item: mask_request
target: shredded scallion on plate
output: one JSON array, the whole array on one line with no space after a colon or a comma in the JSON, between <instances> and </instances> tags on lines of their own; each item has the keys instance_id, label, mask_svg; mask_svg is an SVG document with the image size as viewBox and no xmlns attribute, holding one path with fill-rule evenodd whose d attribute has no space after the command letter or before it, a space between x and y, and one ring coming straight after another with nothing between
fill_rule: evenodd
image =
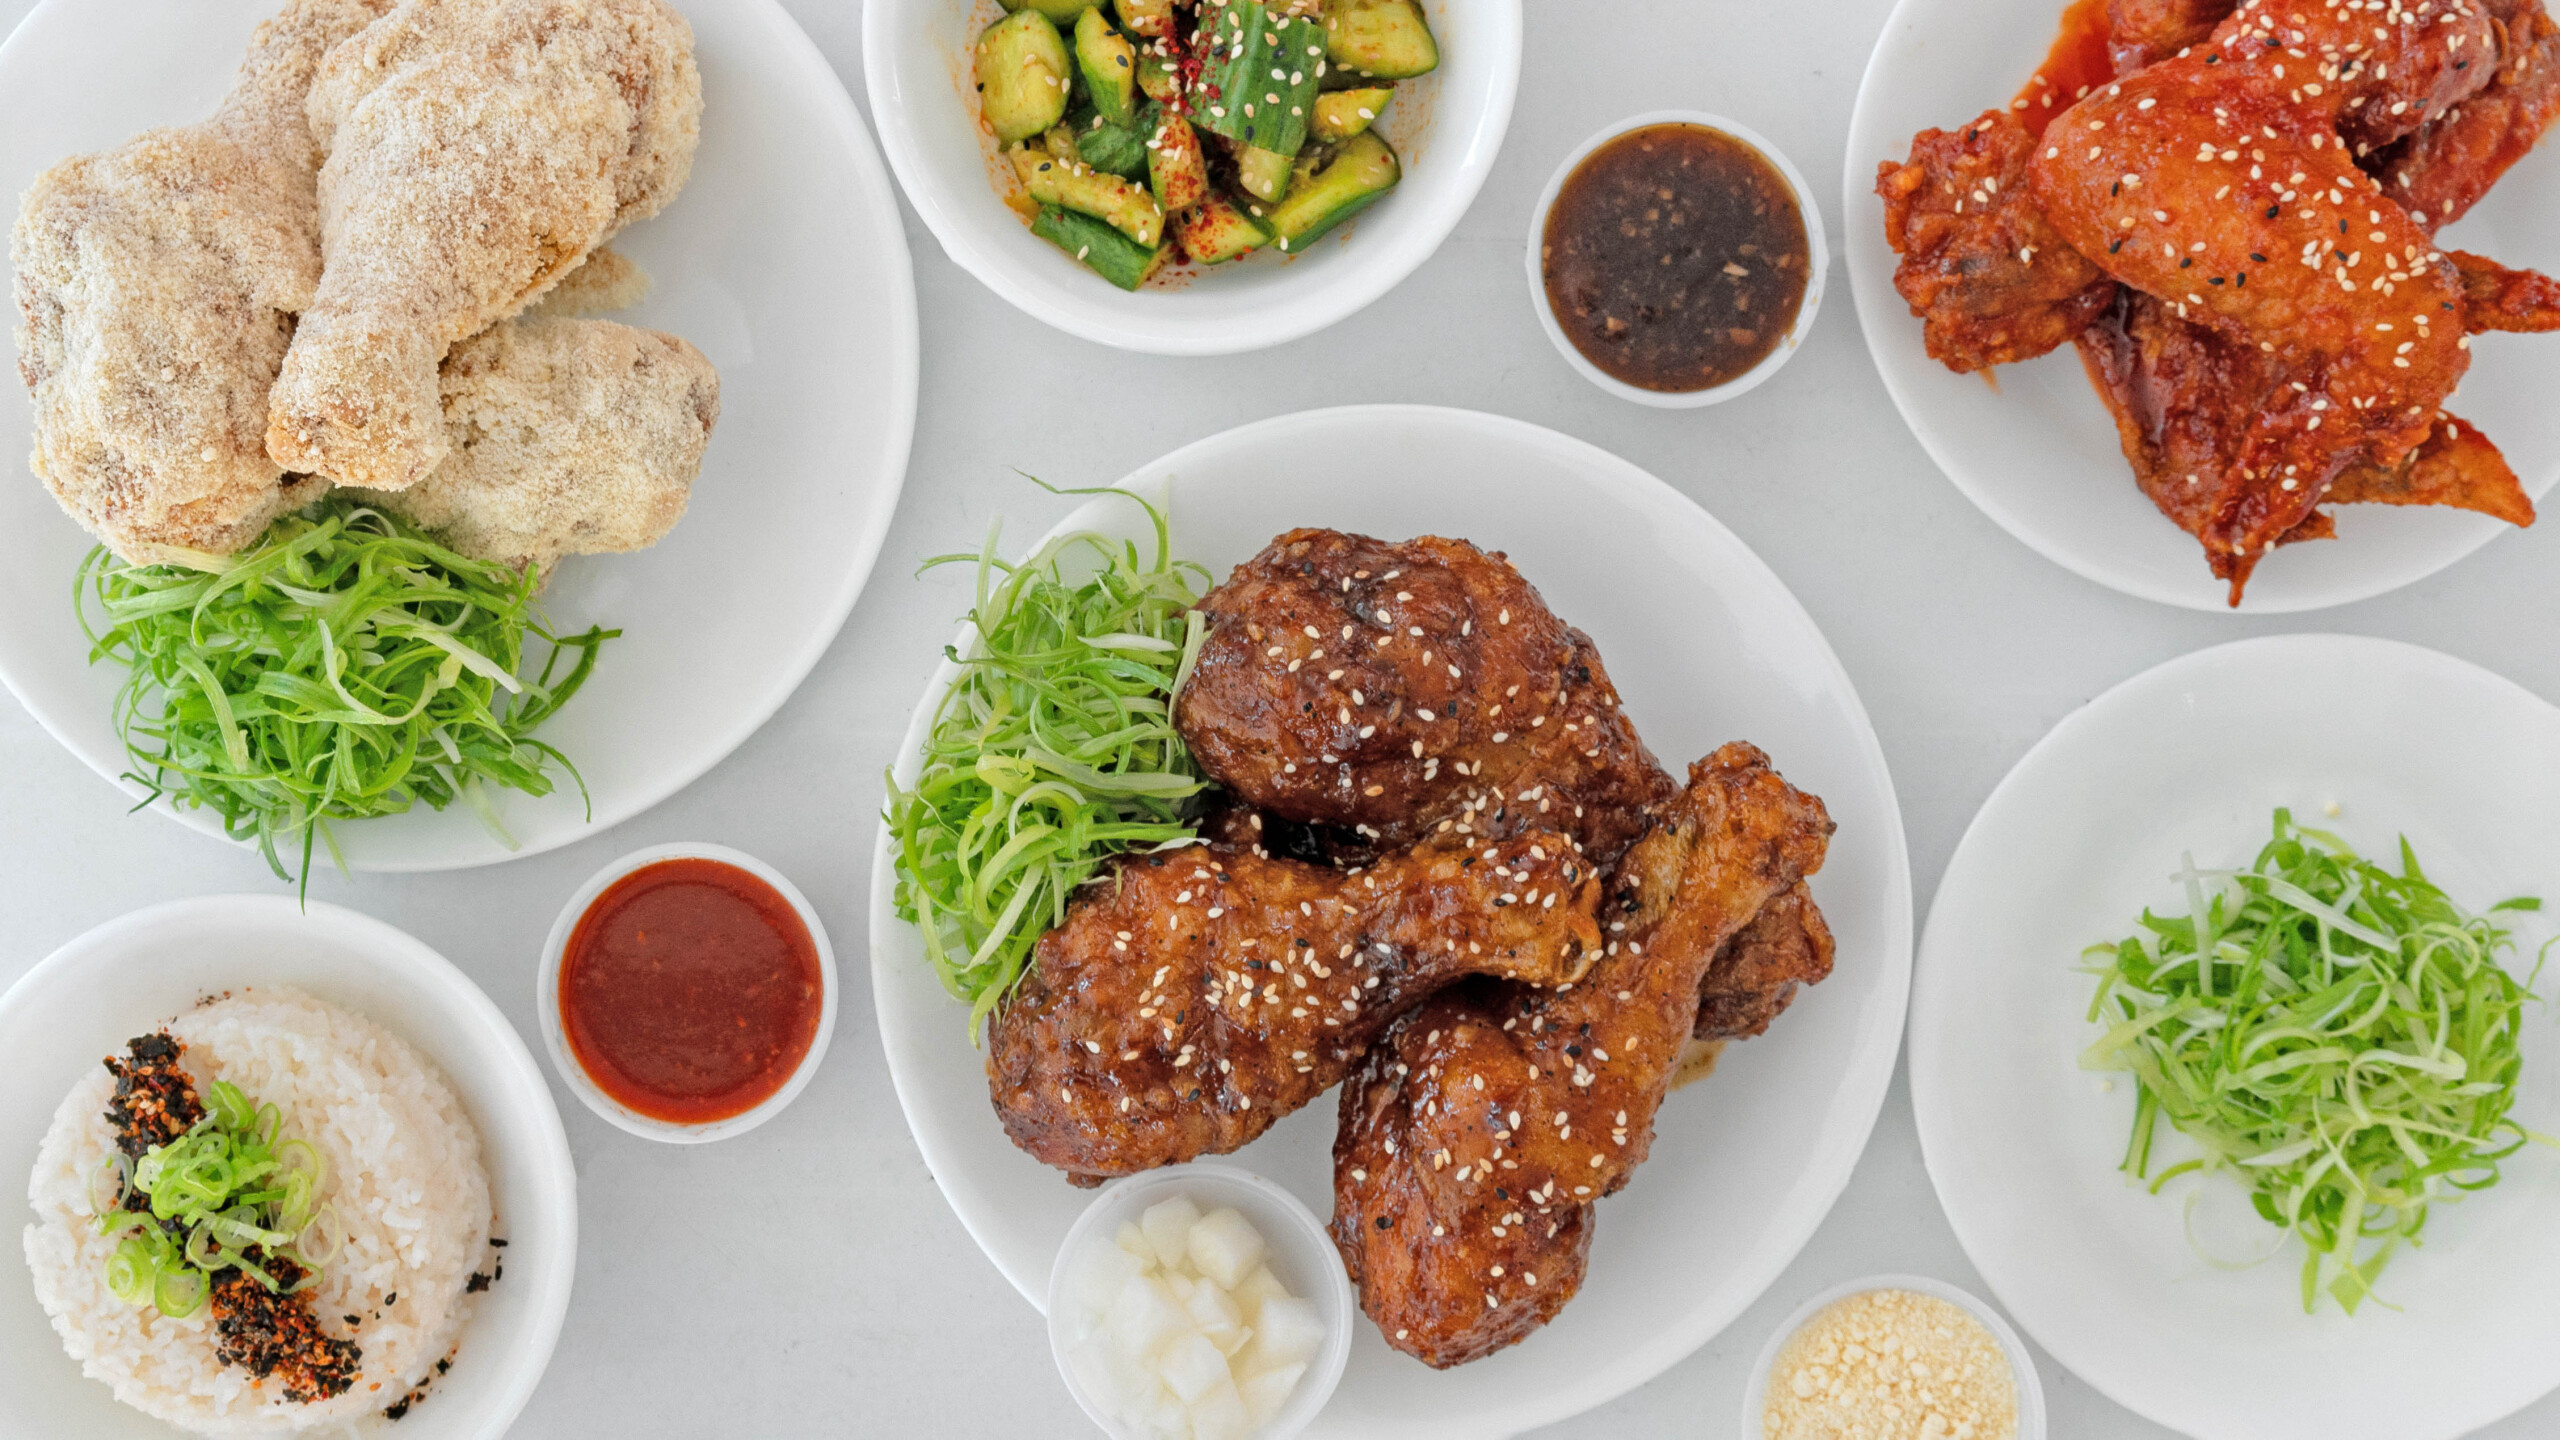
<instances>
[{"instance_id":1,"label":"shredded scallion on plate","mask_svg":"<svg viewBox=\"0 0 2560 1440\"><path fill-rule=\"evenodd\" d=\"M897 912L920 928L928 958L952 996L969 1003L971 1037L1026 973L1039 935L1063 920L1070 896L1112 854L1192 839L1188 804L1205 786L1172 721L1172 701L1199 651L1206 627L1192 607L1209 577L1201 566L1172 559L1166 513L1126 490L1076 490L1057 493L1118 495L1144 508L1153 527L1153 553L1092 531L1060 535L1017 566L996 559L994 528L977 554L936 557L926 567L974 560L978 579L970 648L945 651L961 672L936 709L914 786L887 785L886 821L895 846Z\"/></svg>"},{"instance_id":2,"label":"shredded scallion on plate","mask_svg":"<svg viewBox=\"0 0 2560 1440\"><path fill-rule=\"evenodd\" d=\"M315 837L337 855L330 822L397 814L421 802L439 810L460 797L511 848L486 786L548 795L555 759L581 785L573 765L532 733L579 689L614 630L555 636L535 609L536 574L463 557L381 510L333 497L276 522L256 544L232 556L203 556L204 567L125 564L100 546L82 562L73 596L95 662L111 658L130 667L114 715L134 768L127 776L180 806L211 808L234 839L253 840L279 876L288 878L278 847L297 848L306 885ZM526 673L527 636L549 647L538 673Z\"/></svg>"},{"instance_id":3,"label":"shredded scallion on plate","mask_svg":"<svg viewBox=\"0 0 2560 1440\"><path fill-rule=\"evenodd\" d=\"M2307 1313L2324 1290L2352 1315L2397 1246L2420 1244L2431 1203L2495 1185L2502 1161L2537 1136L2510 1117L2522 1068L2521 1029L2534 978L2514 979L2499 961L2514 940L2497 922L2464 912L2427 878L2404 837L2399 875L2363 859L2334 834L2301 826L2277 809L2271 839L2249 868L2230 873L2183 868L2187 915L2144 914L2138 933L2084 954L2099 984L2087 1015L2108 1029L2080 1058L2084 1069L2130 1071L2140 1088L2123 1170L2157 1190L2182 1173L2219 1172L2241 1183L2259 1216L2304 1241L2301 1295ZM2154 1134L2164 1118L2201 1153L2151 1174ZM2494 905L2491 912L2539 910L2530 897Z\"/></svg>"}]
</instances>

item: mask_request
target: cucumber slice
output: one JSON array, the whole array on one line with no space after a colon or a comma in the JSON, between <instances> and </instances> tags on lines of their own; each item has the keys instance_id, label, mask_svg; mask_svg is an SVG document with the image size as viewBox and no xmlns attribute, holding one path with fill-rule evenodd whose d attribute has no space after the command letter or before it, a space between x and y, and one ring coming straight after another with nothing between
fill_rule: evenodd
<instances>
[{"instance_id":1,"label":"cucumber slice","mask_svg":"<svg viewBox=\"0 0 2560 1440\"><path fill-rule=\"evenodd\" d=\"M1182 89L1178 70L1173 59L1150 48L1140 52L1138 60L1138 84L1143 93L1160 104L1172 104Z\"/></svg>"},{"instance_id":2,"label":"cucumber slice","mask_svg":"<svg viewBox=\"0 0 2560 1440\"><path fill-rule=\"evenodd\" d=\"M1317 97L1310 132L1317 141L1334 144L1346 141L1370 129L1393 96L1392 87L1372 87L1326 93Z\"/></svg>"},{"instance_id":3,"label":"cucumber slice","mask_svg":"<svg viewBox=\"0 0 2560 1440\"><path fill-rule=\"evenodd\" d=\"M1131 33L1152 38L1161 38L1171 35L1173 26L1173 0L1116 0L1116 9L1125 28Z\"/></svg>"},{"instance_id":4,"label":"cucumber slice","mask_svg":"<svg viewBox=\"0 0 2560 1440\"><path fill-rule=\"evenodd\" d=\"M1240 183L1251 196L1266 203L1276 202L1290 191L1294 158L1287 154L1246 146L1238 146L1235 151Z\"/></svg>"},{"instance_id":5,"label":"cucumber slice","mask_svg":"<svg viewBox=\"0 0 2560 1440\"><path fill-rule=\"evenodd\" d=\"M1007 13L1029 9L1036 10L1050 19L1056 26L1069 27L1073 26L1082 12L1095 6L1100 0L1000 0Z\"/></svg>"},{"instance_id":6,"label":"cucumber slice","mask_svg":"<svg viewBox=\"0 0 2560 1440\"><path fill-rule=\"evenodd\" d=\"M1075 23L1075 59L1086 88L1103 119L1115 125L1129 126L1136 120L1137 100L1134 47L1106 21L1100 8L1086 10Z\"/></svg>"},{"instance_id":7,"label":"cucumber slice","mask_svg":"<svg viewBox=\"0 0 2560 1440\"><path fill-rule=\"evenodd\" d=\"M1020 147L1009 153L1032 199L1040 204L1072 210L1107 223L1143 248L1154 248L1161 238L1165 214L1145 188L1130 181L1045 152Z\"/></svg>"},{"instance_id":8,"label":"cucumber slice","mask_svg":"<svg viewBox=\"0 0 2560 1440\"><path fill-rule=\"evenodd\" d=\"M1167 246L1142 246L1103 221L1054 205L1044 205L1032 223L1032 232L1049 241L1122 289L1134 291L1162 265L1168 254Z\"/></svg>"},{"instance_id":9,"label":"cucumber slice","mask_svg":"<svg viewBox=\"0 0 2560 1440\"><path fill-rule=\"evenodd\" d=\"M1201 202L1210 192L1205 159L1198 135L1186 119L1166 113L1146 146L1145 155L1150 188L1160 206L1169 214L1179 213Z\"/></svg>"},{"instance_id":10,"label":"cucumber slice","mask_svg":"<svg viewBox=\"0 0 2560 1440\"><path fill-rule=\"evenodd\" d=\"M1391 147L1372 130L1347 142L1329 165L1271 210L1268 220L1280 249L1294 253L1304 250L1318 238L1382 196L1400 181L1400 165Z\"/></svg>"},{"instance_id":11,"label":"cucumber slice","mask_svg":"<svg viewBox=\"0 0 2560 1440\"><path fill-rule=\"evenodd\" d=\"M1417 77L1438 68L1439 58L1436 42L1418 6L1411 0L1325 0L1323 15L1329 61L1338 67L1389 81Z\"/></svg>"},{"instance_id":12,"label":"cucumber slice","mask_svg":"<svg viewBox=\"0 0 2560 1440\"><path fill-rule=\"evenodd\" d=\"M1187 254L1204 265L1227 262L1272 242L1270 230L1223 195L1211 191L1196 207L1175 218L1173 232Z\"/></svg>"},{"instance_id":13,"label":"cucumber slice","mask_svg":"<svg viewBox=\"0 0 2560 1440\"><path fill-rule=\"evenodd\" d=\"M1037 9L1021 9L990 26L977 41L975 67L982 112L1002 144L1010 145L1051 128L1065 115L1070 95L1070 64L1066 47L1053 22Z\"/></svg>"},{"instance_id":14,"label":"cucumber slice","mask_svg":"<svg viewBox=\"0 0 2560 1440\"><path fill-rule=\"evenodd\" d=\"M1293 156L1305 142L1309 118L1322 76L1327 43L1323 28L1313 20L1276 18L1258 0L1225 0L1213 11L1206 11L1196 42L1207 54L1203 74L1205 105L1194 105L1196 123L1245 145Z\"/></svg>"},{"instance_id":15,"label":"cucumber slice","mask_svg":"<svg viewBox=\"0 0 2560 1440\"><path fill-rule=\"evenodd\" d=\"M1151 155L1146 130L1113 124L1098 117L1086 128L1072 132L1078 159L1096 169L1134 180L1146 180L1149 176Z\"/></svg>"}]
</instances>

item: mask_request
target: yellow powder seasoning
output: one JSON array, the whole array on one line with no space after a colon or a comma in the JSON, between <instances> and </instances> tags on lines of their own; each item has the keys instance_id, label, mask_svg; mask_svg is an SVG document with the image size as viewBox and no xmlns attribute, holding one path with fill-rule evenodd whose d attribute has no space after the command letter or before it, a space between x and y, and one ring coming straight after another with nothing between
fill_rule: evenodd
<instances>
[{"instance_id":1,"label":"yellow powder seasoning","mask_svg":"<svg viewBox=\"0 0 2560 1440\"><path fill-rule=\"evenodd\" d=\"M2013 1370L1998 1340L1966 1310L1942 1299L1906 1290L1883 1289L1846 1297L1813 1315L1780 1349L1768 1380L1762 1423L1765 1440L2016 1440L2017 1398Z\"/></svg>"}]
</instances>

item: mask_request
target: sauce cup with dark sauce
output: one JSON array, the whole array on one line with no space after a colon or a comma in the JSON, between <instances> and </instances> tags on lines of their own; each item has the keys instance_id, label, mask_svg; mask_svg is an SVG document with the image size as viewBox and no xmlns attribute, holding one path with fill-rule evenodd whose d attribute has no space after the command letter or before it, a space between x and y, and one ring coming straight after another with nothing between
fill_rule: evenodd
<instances>
[{"instance_id":1,"label":"sauce cup with dark sauce","mask_svg":"<svg viewBox=\"0 0 2560 1440\"><path fill-rule=\"evenodd\" d=\"M775 1116L806 1087L826 1053L838 1007L837 969L824 929L806 898L786 877L752 856L718 845L681 842L634 852L605 867L573 894L550 930L537 979L537 1006L547 1052L564 1082L592 1111L629 1133L672 1143L700 1143L737 1136Z\"/></svg>"},{"instance_id":2,"label":"sauce cup with dark sauce","mask_svg":"<svg viewBox=\"0 0 2560 1440\"><path fill-rule=\"evenodd\" d=\"M1592 384L1635 403L1669 409L1715 404L1745 394L1775 374L1810 332L1825 285L1828 256L1819 209L1802 176L1772 144L1734 121L1699 112L1661 111L1630 117L1589 138L1560 164L1533 211L1525 260L1533 307L1557 351Z\"/></svg>"}]
</instances>

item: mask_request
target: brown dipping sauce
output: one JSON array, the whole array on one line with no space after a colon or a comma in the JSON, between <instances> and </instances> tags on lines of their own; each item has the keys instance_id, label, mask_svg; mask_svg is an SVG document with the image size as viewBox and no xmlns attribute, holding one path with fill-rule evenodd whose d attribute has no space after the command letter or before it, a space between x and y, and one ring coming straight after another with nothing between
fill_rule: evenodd
<instances>
[{"instance_id":1,"label":"brown dipping sauce","mask_svg":"<svg viewBox=\"0 0 2560 1440\"><path fill-rule=\"evenodd\" d=\"M556 996L568 1047L590 1079L617 1102L642 1115L674 1124L706 1124L743 1114L775 1095L789 1079L813 1045L825 999L817 946L789 901L759 876L711 858L677 858L643 866L608 886L582 914L565 947Z\"/></svg>"},{"instance_id":2,"label":"brown dipping sauce","mask_svg":"<svg viewBox=\"0 0 2560 1440\"><path fill-rule=\"evenodd\" d=\"M1550 209L1542 241L1542 266L1550 309L1577 350L1604 373L1638 388L1667 393L1691 392L1724 384L1752 370L1781 344L1797 318L1809 281L1809 244L1803 217L1786 178L1758 151L1717 129L1670 122L1641 128L1611 140L1589 155L1567 178Z\"/></svg>"}]
</instances>

